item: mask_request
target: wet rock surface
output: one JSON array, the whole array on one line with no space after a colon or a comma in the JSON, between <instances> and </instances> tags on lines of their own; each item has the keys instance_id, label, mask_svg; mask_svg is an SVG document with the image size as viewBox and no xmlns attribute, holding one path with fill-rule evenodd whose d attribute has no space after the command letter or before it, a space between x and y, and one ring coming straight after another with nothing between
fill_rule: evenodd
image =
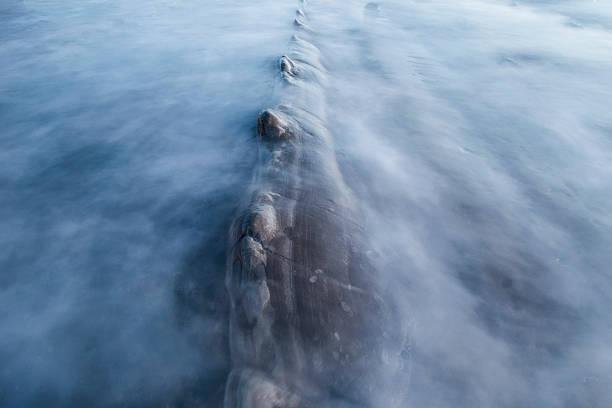
<instances>
[{"instance_id":1,"label":"wet rock surface","mask_svg":"<svg viewBox=\"0 0 612 408\"><path fill-rule=\"evenodd\" d=\"M393 370L388 358L399 353L404 336L403 329L393 330L391 311L381 296L376 271L365 254L369 247L355 207L338 170L329 132L325 126L324 111L305 111L300 105L316 106L323 93L321 82L313 79L325 76L316 47L305 39L294 37L292 54L296 57L284 56L280 59L281 74L294 77L299 68L310 74L292 84L297 91L287 93L288 103L262 112L256 122L260 143L260 159L253 185L252 197L231 231L226 284L231 300L230 343L234 371L227 382L225 406L233 407L374 406L374 394L378 400L386 382L378 369ZM298 19L305 18L304 12L298 12Z\"/></svg>"},{"instance_id":2,"label":"wet rock surface","mask_svg":"<svg viewBox=\"0 0 612 408\"><path fill-rule=\"evenodd\" d=\"M286 56L282 56L280 60L280 67L281 71L284 76L290 76L292 77L297 75L295 63L288 57Z\"/></svg>"}]
</instances>

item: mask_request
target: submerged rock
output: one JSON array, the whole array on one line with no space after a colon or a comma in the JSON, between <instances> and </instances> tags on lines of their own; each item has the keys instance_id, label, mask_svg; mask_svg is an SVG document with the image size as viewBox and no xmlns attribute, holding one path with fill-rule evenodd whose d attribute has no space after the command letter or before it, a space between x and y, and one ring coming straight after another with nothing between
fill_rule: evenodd
<instances>
[{"instance_id":1,"label":"submerged rock","mask_svg":"<svg viewBox=\"0 0 612 408\"><path fill-rule=\"evenodd\" d=\"M294 20L294 25L302 30L311 31L310 27L305 23L305 17L303 16L299 16L298 14Z\"/></svg>"},{"instance_id":2,"label":"submerged rock","mask_svg":"<svg viewBox=\"0 0 612 408\"><path fill-rule=\"evenodd\" d=\"M381 296L377 273L366 255L370 248L338 167L322 111L312 111L312 102L323 97L321 83L304 68L304 75L295 88L303 100L292 100L282 107L263 111L257 119L257 129L263 150L252 197L231 233L226 283L231 298L230 345L234 370L227 383L225 404L227 408L373 407L382 405L373 402L374 389L382 393L394 367L381 363L381 356L388 356L387 361L398 360L404 333L394 322L389 308ZM305 61L307 66L318 66L319 50L311 43L296 37L293 42L301 61ZM289 76L296 75L296 64L286 55L280 59L281 74ZM300 12L295 22L302 24ZM308 86L301 88L302 82L308 82Z\"/></svg>"},{"instance_id":3,"label":"submerged rock","mask_svg":"<svg viewBox=\"0 0 612 408\"><path fill-rule=\"evenodd\" d=\"M260 367L261 373L250 379L243 373L228 383L228 394L233 386L239 395L228 396L227 407L337 406L339 400L358 401L366 408L373 389L384 389L385 379L375 367L382 367L381 354L398 360L403 333L399 329L390 335L385 335L393 326L391 313L381 296L376 273L367 256L367 240L351 207L343 205L349 201L323 126L310 127L286 111L266 110L258 118L258 132L272 154L263 155L262 169L273 164L277 173L260 172L261 192L255 193L232 236L228 286L232 299L232 353L235 368ZM286 140L291 140L290 159L280 159L276 156L284 154ZM330 406L330 393L342 397Z\"/></svg>"},{"instance_id":4,"label":"submerged rock","mask_svg":"<svg viewBox=\"0 0 612 408\"><path fill-rule=\"evenodd\" d=\"M365 9L369 11L380 11L380 4L375 2L370 2L366 4Z\"/></svg>"},{"instance_id":5,"label":"submerged rock","mask_svg":"<svg viewBox=\"0 0 612 408\"><path fill-rule=\"evenodd\" d=\"M232 372L229 377L226 389L225 408L309 408L298 396L283 388L262 373L251 369L246 369Z\"/></svg>"},{"instance_id":6,"label":"submerged rock","mask_svg":"<svg viewBox=\"0 0 612 408\"><path fill-rule=\"evenodd\" d=\"M258 204L251 209L247 217L243 226L243 233L253 237L261 242L268 242L272 240L278 231L278 221L276 216L276 212L273 206L269 204Z\"/></svg>"}]
</instances>

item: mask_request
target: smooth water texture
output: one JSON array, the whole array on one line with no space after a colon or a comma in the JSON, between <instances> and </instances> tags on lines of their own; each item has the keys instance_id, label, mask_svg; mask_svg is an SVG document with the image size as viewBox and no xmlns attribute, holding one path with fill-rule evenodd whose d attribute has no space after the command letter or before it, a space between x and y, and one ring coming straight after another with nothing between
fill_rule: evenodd
<instances>
[{"instance_id":1,"label":"smooth water texture","mask_svg":"<svg viewBox=\"0 0 612 408\"><path fill-rule=\"evenodd\" d=\"M309 20L329 76L326 92L326 111L341 171L362 213L381 277L410 327L410 377L406 379L406 407L612 407L612 93L612 3L608 1L395 0L366 6L367 1L308 1ZM219 406L228 369L226 297L223 281L228 228L251 179L256 157L254 130L256 114L277 101L277 58L287 51L297 1L28 1L6 0L0 6L0 390L0 406Z\"/></svg>"}]
</instances>

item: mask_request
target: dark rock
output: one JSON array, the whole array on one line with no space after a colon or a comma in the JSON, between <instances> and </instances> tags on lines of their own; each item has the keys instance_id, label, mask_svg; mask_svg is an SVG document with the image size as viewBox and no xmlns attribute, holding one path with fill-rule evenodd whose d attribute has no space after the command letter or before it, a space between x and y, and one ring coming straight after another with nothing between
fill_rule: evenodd
<instances>
[{"instance_id":1,"label":"dark rock","mask_svg":"<svg viewBox=\"0 0 612 408\"><path fill-rule=\"evenodd\" d=\"M282 119L279 113L271 110L266 110L259 115L258 122L258 133L262 140L272 142L287 139L291 137L291 134L288 123Z\"/></svg>"},{"instance_id":2,"label":"dark rock","mask_svg":"<svg viewBox=\"0 0 612 408\"><path fill-rule=\"evenodd\" d=\"M282 73L286 75L292 76L296 76L297 73L295 64L290 58L286 56L282 56L280 60L280 68Z\"/></svg>"}]
</instances>

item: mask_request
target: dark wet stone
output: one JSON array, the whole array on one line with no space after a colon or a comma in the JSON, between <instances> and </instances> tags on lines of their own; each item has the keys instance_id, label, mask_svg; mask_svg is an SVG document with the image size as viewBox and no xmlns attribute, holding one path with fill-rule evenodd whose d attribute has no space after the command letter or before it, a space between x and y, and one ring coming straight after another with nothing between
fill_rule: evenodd
<instances>
[{"instance_id":1,"label":"dark wet stone","mask_svg":"<svg viewBox=\"0 0 612 408\"><path fill-rule=\"evenodd\" d=\"M282 56L280 60L280 68L282 73L288 75L292 76L296 76L296 69L295 64L290 58L286 56Z\"/></svg>"},{"instance_id":2,"label":"dark wet stone","mask_svg":"<svg viewBox=\"0 0 612 408\"><path fill-rule=\"evenodd\" d=\"M366 407L379 406L371 401L372 395L378 395L399 365L405 334L401 325L396 322L381 294L377 272L365 254L369 252L368 242L338 169L330 136L321 118L310 112L285 105L263 111L257 121L258 135L264 143L252 197L231 231L227 283L232 303L230 323L232 359L234 371L228 380L226 392L226 407L264 408L273 407ZM279 63L283 75L295 76L297 66L288 56L282 56ZM315 46L296 38L295 42L312 53L318 52ZM299 14L295 24L304 25Z\"/></svg>"},{"instance_id":3,"label":"dark wet stone","mask_svg":"<svg viewBox=\"0 0 612 408\"><path fill-rule=\"evenodd\" d=\"M329 394L340 396L350 407L359 400L364 407L374 389L384 389L384 380L375 368L391 369L401 351L399 346L388 347L389 343L402 344L401 328L394 332L391 313L379 293L376 272L365 255L368 251L367 240L359 224L359 220L347 206L341 204L347 201L339 173L335 171L333 150L319 132L326 132L323 128L306 129L296 118L288 118L289 111L267 110L259 116L258 127L261 139L269 142L286 140L292 135L292 143L273 145L261 166L265 168L273 164L279 175L274 176L264 172L258 182L266 187L255 194L232 238L233 258L239 260L232 271L228 288L235 300L233 310L235 322L232 337L233 360L236 368L249 366L266 367L263 373L269 377L265 386L242 379L251 387L242 401L249 401L263 389L270 391L274 402L279 390L293 389L292 396L300 395L299 401L317 401L314 406L329 406ZM275 152L281 155L286 150L284 146L292 146L290 155L284 160L279 160ZM275 405L271 402L267 405L243 405L267 407Z\"/></svg>"},{"instance_id":4,"label":"dark wet stone","mask_svg":"<svg viewBox=\"0 0 612 408\"><path fill-rule=\"evenodd\" d=\"M288 123L282 119L279 113L271 110L266 110L259 115L258 122L258 133L262 140L272 142L290 138L291 134Z\"/></svg>"},{"instance_id":5,"label":"dark wet stone","mask_svg":"<svg viewBox=\"0 0 612 408\"><path fill-rule=\"evenodd\" d=\"M275 209L271 204L258 204L251 209L247 217L243 226L243 233L253 237L261 242L270 242L278 232L278 222Z\"/></svg>"}]
</instances>

